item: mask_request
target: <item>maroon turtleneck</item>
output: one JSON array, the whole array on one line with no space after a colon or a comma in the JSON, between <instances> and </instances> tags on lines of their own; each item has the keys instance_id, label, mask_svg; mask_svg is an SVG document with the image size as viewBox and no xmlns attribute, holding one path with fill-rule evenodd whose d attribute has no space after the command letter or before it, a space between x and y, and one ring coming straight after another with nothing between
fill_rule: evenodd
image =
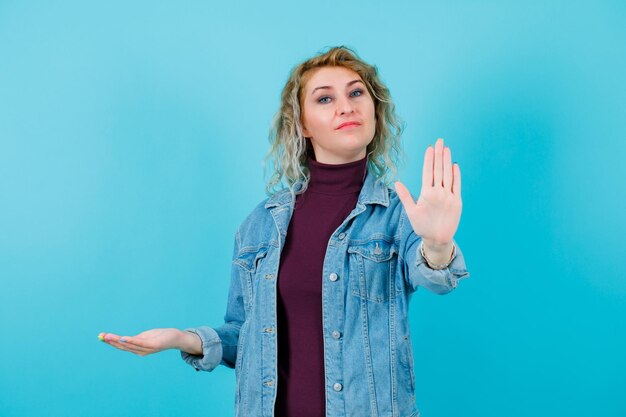
<instances>
[{"instance_id":1,"label":"maroon turtleneck","mask_svg":"<svg viewBox=\"0 0 626 417\"><path fill-rule=\"evenodd\" d=\"M355 207L364 181L367 167L367 156L358 161L341 164L323 164L309 156L308 160L311 177L306 192L297 196L295 208L288 230L284 248L282 252L278 276L277 320L278 352L278 378L275 417L325 417L326 408L324 370L322 315L322 270L328 242L332 234Z\"/></svg>"}]
</instances>

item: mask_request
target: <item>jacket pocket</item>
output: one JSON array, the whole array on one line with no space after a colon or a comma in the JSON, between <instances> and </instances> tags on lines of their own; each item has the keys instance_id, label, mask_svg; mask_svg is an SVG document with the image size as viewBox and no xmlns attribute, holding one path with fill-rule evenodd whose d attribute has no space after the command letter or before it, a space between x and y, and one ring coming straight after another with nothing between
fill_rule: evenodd
<instances>
[{"instance_id":1,"label":"jacket pocket","mask_svg":"<svg viewBox=\"0 0 626 417\"><path fill-rule=\"evenodd\" d=\"M258 280L257 276L263 272L264 263L264 259L266 259L270 246L269 244L263 244L256 246L243 248L236 257L233 262L241 267L244 272L241 276L242 282L242 288L245 288L245 295L244 299L246 311L250 311L254 299L256 284Z\"/></svg>"},{"instance_id":2,"label":"jacket pocket","mask_svg":"<svg viewBox=\"0 0 626 417\"><path fill-rule=\"evenodd\" d=\"M394 294L394 279L397 262L397 255L398 249L394 242L381 238L376 239L371 239L362 243L358 241L352 242L348 249L350 256L350 277L352 294L376 302L384 302L389 300L390 294Z\"/></svg>"},{"instance_id":3,"label":"jacket pocket","mask_svg":"<svg viewBox=\"0 0 626 417\"><path fill-rule=\"evenodd\" d=\"M257 246L251 247L242 248L242 249L233 261L239 265L248 272L253 273L259 268L262 259L267 255L269 248L270 244L262 244Z\"/></svg>"}]
</instances>

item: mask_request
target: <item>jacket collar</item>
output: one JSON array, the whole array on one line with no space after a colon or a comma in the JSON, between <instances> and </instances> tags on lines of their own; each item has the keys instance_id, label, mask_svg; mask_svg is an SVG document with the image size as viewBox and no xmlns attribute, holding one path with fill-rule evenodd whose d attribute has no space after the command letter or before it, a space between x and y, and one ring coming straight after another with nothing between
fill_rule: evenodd
<instances>
[{"instance_id":1,"label":"jacket collar","mask_svg":"<svg viewBox=\"0 0 626 417\"><path fill-rule=\"evenodd\" d=\"M366 177L358 199L357 204L365 205L366 204L380 204L387 207L389 206L389 194L386 186L381 179L377 178L368 165ZM291 203L292 197L288 187L277 192L269 198L265 204L265 208L280 206ZM294 185L294 191L299 191L303 185L303 180L298 180Z\"/></svg>"}]
</instances>

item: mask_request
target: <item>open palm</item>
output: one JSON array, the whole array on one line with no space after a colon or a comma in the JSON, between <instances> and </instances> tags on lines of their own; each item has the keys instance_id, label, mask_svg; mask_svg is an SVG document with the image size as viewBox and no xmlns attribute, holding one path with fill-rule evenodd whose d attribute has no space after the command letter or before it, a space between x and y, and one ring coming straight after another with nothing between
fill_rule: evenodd
<instances>
[{"instance_id":1,"label":"open palm","mask_svg":"<svg viewBox=\"0 0 626 417\"><path fill-rule=\"evenodd\" d=\"M112 333L105 333L101 334L103 341L121 350L125 350L143 356L150 354L159 352L163 350L178 348L177 342L179 341L180 330L173 328L158 328L145 331L140 333L135 336L122 336Z\"/></svg>"},{"instance_id":2,"label":"open palm","mask_svg":"<svg viewBox=\"0 0 626 417\"><path fill-rule=\"evenodd\" d=\"M451 242L458 227L462 211L461 188L461 176L458 164L452 164L450 147L444 147L444 142L441 138L436 141L435 147L429 146L426 150L424 160L421 193L416 203L407 189L400 181L395 182L395 187L415 233L434 246L443 246Z\"/></svg>"}]
</instances>

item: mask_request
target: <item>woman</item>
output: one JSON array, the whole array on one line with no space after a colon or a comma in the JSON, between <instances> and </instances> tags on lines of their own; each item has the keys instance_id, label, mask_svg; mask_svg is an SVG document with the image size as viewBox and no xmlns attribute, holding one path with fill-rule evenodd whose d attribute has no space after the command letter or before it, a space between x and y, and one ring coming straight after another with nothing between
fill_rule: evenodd
<instances>
[{"instance_id":1,"label":"woman","mask_svg":"<svg viewBox=\"0 0 626 417\"><path fill-rule=\"evenodd\" d=\"M469 276L463 257L453 238L461 217L461 179L459 165L451 163L451 154L441 138L425 150L420 197L416 202L403 184L395 181L395 191L388 187L388 178L396 172L394 160L400 150L399 139L401 131L388 90L378 77L376 68L365 63L349 48L337 47L310 59L294 68L282 92L281 105L273 124L271 138L275 172L267 186L269 197L260 203L244 221L236 232L227 309L222 326L184 329L152 329L131 337L107 333L99 336L110 345L142 356L167 349L180 349L182 358L197 370L211 371L221 364L237 370L236 416L419 416L415 403L413 361L407 313L410 296L420 285L440 295L455 289L458 280ZM277 191L271 190L284 180L288 186Z\"/></svg>"}]
</instances>

